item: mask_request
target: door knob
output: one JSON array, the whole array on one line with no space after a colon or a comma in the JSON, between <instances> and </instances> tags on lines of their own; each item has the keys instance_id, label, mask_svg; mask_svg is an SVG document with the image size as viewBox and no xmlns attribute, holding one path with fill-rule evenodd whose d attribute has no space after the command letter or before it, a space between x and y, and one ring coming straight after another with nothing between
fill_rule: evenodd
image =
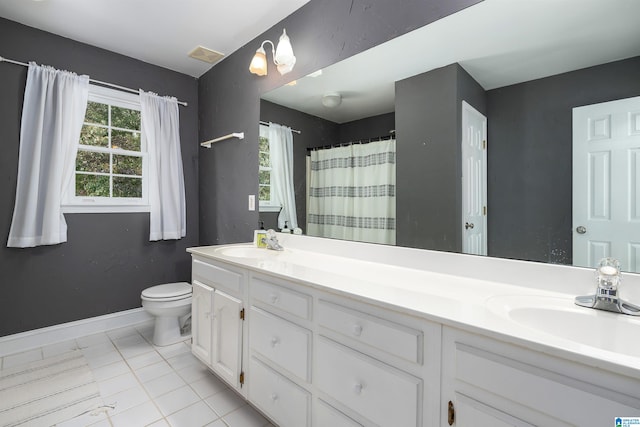
<instances>
[{"instance_id":1,"label":"door knob","mask_svg":"<svg viewBox=\"0 0 640 427\"><path fill-rule=\"evenodd\" d=\"M473 229L475 224L471 223L466 222L465 225L465 229Z\"/></svg>"},{"instance_id":2,"label":"door knob","mask_svg":"<svg viewBox=\"0 0 640 427\"><path fill-rule=\"evenodd\" d=\"M579 234L585 234L587 230L586 231L586 227L582 226L578 226L576 229L576 232Z\"/></svg>"}]
</instances>

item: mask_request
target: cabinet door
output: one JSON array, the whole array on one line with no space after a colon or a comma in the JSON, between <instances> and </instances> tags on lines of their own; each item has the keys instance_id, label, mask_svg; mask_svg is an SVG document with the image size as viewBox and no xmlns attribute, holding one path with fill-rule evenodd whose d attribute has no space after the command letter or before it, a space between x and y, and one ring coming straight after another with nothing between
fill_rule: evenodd
<instances>
[{"instance_id":1,"label":"cabinet door","mask_svg":"<svg viewBox=\"0 0 640 427\"><path fill-rule=\"evenodd\" d=\"M242 350L241 352L243 327L241 317L242 301L217 290L216 289L213 300L213 313L214 311L212 342L212 369L230 384L237 388L241 387L240 386L239 376L240 378Z\"/></svg>"},{"instance_id":2,"label":"cabinet door","mask_svg":"<svg viewBox=\"0 0 640 427\"><path fill-rule=\"evenodd\" d=\"M210 367L212 362L211 355L212 323L212 302L214 290L198 281L194 279L192 289L192 353Z\"/></svg>"}]
</instances>

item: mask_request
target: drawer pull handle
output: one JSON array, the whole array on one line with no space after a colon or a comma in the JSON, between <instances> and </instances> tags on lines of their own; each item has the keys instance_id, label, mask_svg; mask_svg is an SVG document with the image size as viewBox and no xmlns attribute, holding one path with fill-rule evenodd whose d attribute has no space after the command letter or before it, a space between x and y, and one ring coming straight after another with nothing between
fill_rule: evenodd
<instances>
[{"instance_id":1,"label":"drawer pull handle","mask_svg":"<svg viewBox=\"0 0 640 427\"><path fill-rule=\"evenodd\" d=\"M354 325L353 329L353 333L355 336L359 336L362 334L363 328L361 325Z\"/></svg>"},{"instance_id":2,"label":"drawer pull handle","mask_svg":"<svg viewBox=\"0 0 640 427\"><path fill-rule=\"evenodd\" d=\"M275 402L277 401L279 397L278 396L276 393L272 393L271 396L272 401Z\"/></svg>"},{"instance_id":3,"label":"drawer pull handle","mask_svg":"<svg viewBox=\"0 0 640 427\"><path fill-rule=\"evenodd\" d=\"M270 342L271 346L274 347L279 344L280 341L278 337L272 337L272 338Z\"/></svg>"},{"instance_id":4,"label":"drawer pull handle","mask_svg":"<svg viewBox=\"0 0 640 427\"><path fill-rule=\"evenodd\" d=\"M271 295L270 300L272 304L277 304L279 301L279 299L277 295Z\"/></svg>"},{"instance_id":5,"label":"drawer pull handle","mask_svg":"<svg viewBox=\"0 0 640 427\"><path fill-rule=\"evenodd\" d=\"M360 394L362 393L363 385L360 383L356 383L353 388L355 394Z\"/></svg>"},{"instance_id":6,"label":"drawer pull handle","mask_svg":"<svg viewBox=\"0 0 640 427\"><path fill-rule=\"evenodd\" d=\"M453 425L455 421L455 409L453 404L452 401L449 401L448 404L448 425Z\"/></svg>"}]
</instances>

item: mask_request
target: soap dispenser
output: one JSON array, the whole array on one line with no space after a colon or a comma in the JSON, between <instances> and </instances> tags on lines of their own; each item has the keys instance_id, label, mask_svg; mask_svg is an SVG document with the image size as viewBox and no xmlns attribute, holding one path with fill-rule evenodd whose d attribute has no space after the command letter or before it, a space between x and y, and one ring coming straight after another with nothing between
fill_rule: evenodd
<instances>
[{"instance_id":1,"label":"soap dispenser","mask_svg":"<svg viewBox=\"0 0 640 427\"><path fill-rule=\"evenodd\" d=\"M288 228L288 221L285 221L284 226L280 231L283 233L291 233L291 229Z\"/></svg>"}]
</instances>

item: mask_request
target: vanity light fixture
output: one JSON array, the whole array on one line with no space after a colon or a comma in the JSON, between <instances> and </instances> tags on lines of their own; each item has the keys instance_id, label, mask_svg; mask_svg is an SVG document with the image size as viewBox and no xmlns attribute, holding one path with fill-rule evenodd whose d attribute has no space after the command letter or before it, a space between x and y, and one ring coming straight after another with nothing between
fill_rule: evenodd
<instances>
[{"instance_id":1,"label":"vanity light fixture","mask_svg":"<svg viewBox=\"0 0 640 427\"><path fill-rule=\"evenodd\" d=\"M280 37L277 47L269 40L265 40L257 51L252 60L249 68L250 72L259 76L267 75L267 63L266 52L263 46L267 43L271 43L272 49L273 61L281 75L284 75L292 70L296 62L296 57L294 56L290 40L286 33L286 29L284 29L283 33Z\"/></svg>"}]
</instances>

